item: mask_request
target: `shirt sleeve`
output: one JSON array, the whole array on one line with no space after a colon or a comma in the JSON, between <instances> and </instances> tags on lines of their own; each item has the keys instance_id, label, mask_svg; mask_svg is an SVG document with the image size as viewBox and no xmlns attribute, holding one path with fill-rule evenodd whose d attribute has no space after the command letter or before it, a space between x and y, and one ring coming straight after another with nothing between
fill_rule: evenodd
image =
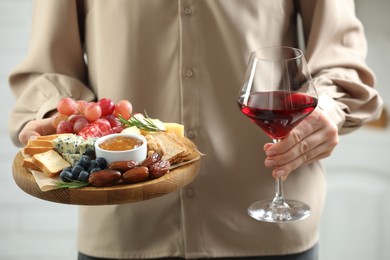
<instances>
[{"instance_id":1,"label":"shirt sleeve","mask_svg":"<svg viewBox=\"0 0 390 260\"><path fill-rule=\"evenodd\" d=\"M354 0L299 0L298 7L302 20L306 51L306 56L319 96L319 106L328 113L339 129L340 134L348 133L360 127L365 123L378 117L383 106L383 102L377 91L373 88L375 81L375 76L365 62L367 51L367 44L362 23L356 18Z\"/></svg>"},{"instance_id":2,"label":"shirt sleeve","mask_svg":"<svg viewBox=\"0 0 390 260\"><path fill-rule=\"evenodd\" d=\"M9 125L9 130L12 141L19 146L18 134L27 122L31 120L40 119L44 118L48 112L55 109L58 102L62 97L69 97L91 101L95 99L95 95L87 85L87 69L84 57L83 46L78 16L78 11L76 1L56 1L38 0L34 2L32 28L27 56L24 61L12 70L9 79L10 87L16 99L15 104L10 116Z\"/></svg>"}]
</instances>

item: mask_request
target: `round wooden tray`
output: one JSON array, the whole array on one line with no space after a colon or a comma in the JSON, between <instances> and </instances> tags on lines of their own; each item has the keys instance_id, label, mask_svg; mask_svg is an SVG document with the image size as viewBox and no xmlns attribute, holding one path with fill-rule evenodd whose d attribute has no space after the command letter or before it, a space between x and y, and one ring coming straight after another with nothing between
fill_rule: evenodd
<instances>
[{"instance_id":1,"label":"round wooden tray","mask_svg":"<svg viewBox=\"0 0 390 260\"><path fill-rule=\"evenodd\" d=\"M20 151L14 158L13 167L13 176L16 183L23 191L35 197L45 200L64 204L85 205L108 205L128 203L151 199L157 197L170 193L189 184L195 178L199 171L201 163L200 159L185 165L176 168L160 178L136 184L119 184L109 187L100 188L96 187L87 187L76 189L58 189L42 192L31 173L22 166L23 155Z\"/></svg>"}]
</instances>

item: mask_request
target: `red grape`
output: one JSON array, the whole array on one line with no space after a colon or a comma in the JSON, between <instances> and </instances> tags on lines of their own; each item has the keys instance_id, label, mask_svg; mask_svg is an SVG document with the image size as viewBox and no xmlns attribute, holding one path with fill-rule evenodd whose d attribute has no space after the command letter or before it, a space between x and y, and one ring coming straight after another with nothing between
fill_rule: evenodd
<instances>
[{"instance_id":1,"label":"red grape","mask_svg":"<svg viewBox=\"0 0 390 260\"><path fill-rule=\"evenodd\" d=\"M61 122L67 120L68 116L67 115L63 115L63 114L58 113L51 118L52 124L54 128L57 128L60 123Z\"/></svg>"},{"instance_id":2,"label":"red grape","mask_svg":"<svg viewBox=\"0 0 390 260\"><path fill-rule=\"evenodd\" d=\"M82 118L85 118L83 115L79 114L76 114L69 116L68 121L70 121L73 125L78 119Z\"/></svg>"},{"instance_id":3,"label":"red grape","mask_svg":"<svg viewBox=\"0 0 390 260\"><path fill-rule=\"evenodd\" d=\"M123 131L124 127L120 125L119 126L113 127L112 130L113 133L121 133Z\"/></svg>"},{"instance_id":4,"label":"red grape","mask_svg":"<svg viewBox=\"0 0 390 260\"><path fill-rule=\"evenodd\" d=\"M90 102L85 108L84 112L84 116L91 122L92 122L100 118L102 114L101 108L96 103L92 102Z\"/></svg>"},{"instance_id":5,"label":"red grape","mask_svg":"<svg viewBox=\"0 0 390 260\"><path fill-rule=\"evenodd\" d=\"M73 124L69 121L61 121L56 129L57 134L72 133L73 133Z\"/></svg>"},{"instance_id":6,"label":"red grape","mask_svg":"<svg viewBox=\"0 0 390 260\"><path fill-rule=\"evenodd\" d=\"M123 117L123 118L127 120L130 118L132 111L132 106L130 102L126 100L121 100L116 104L115 109L113 113L115 116L119 117L119 115Z\"/></svg>"},{"instance_id":7,"label":"red grape","mask_svg":"<svg viewBox=\"0 0 390 260\"><path fill-rule=\"evenodd\" d=\"M66 98L62 98L58 103L57 105L57 109L60 114L66 115L68 116L74 114L76 111L76 101L71 98L67 97Z\"/></svg>"},{"instance_id":8,"label":"red grape","mask_svg":"<svg viewBox=\"0 0 390 260\"><path fill-rule=\"evenodd\" d=\"M80 100L76 101L76 104L77 112L81 114L84 114L85 109L88 104L88 102L84 100Z\"/></svg>"},{"instance_id":9,"label":"red grape","mask_svg":"<svg viewBox=\"0 0 390 260\"><path fill-rule=\"evenodd\" d=\"M101 108L102 112L102 116L108 115L113 113L114 109L115 109L115 105L113 101L111 99L107 98L101 98L97 103Z\"/></svg>"},{"instance_id":10,"label":"red grape","mask_svg":"<svg viewBox=\"0 0 390 260\"><path fill-rule=\"evenodd\" d=\"M73 133L74 133L78 134L81 130L90 124L90 122L86 118L82 116L83 117L78 118L74 123L73 128Z\"/></svg>"},{"instance_id":11,"label":"red grape","mask_svg":"<svg viewBox=\"0 0 390 260\"><path fill-rule=\"evenodd\" d=\"M116 127L121 125L120 121L118 119L115 115L111 114L109 115L104 116L106 117L102 117L107 120L107 122L108 120L112 128Z\"/></svg>"}]
</instances>

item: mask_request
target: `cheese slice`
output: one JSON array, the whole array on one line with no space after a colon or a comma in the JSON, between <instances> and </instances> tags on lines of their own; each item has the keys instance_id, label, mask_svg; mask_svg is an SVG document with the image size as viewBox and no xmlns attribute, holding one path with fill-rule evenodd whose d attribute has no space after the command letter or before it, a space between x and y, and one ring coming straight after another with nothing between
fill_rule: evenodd
<instances>
[{"instance_id":1,"label":"cheese slice","mask_svg":"<svg viewBox=\"0 0 390 260\"><path fill-rule=\"evenodd\" d=\"M137 135L141 134L141 132L136 126L133 126L125 128L121 131L121 133L132 134L139 134Z\"/></svg>"},{"instance_id":2,"label":"cheese slice","mask_svg":"<svg viewBox=\"0 0 390 260\"><path fill-rule=\"evenodd\" d=\"M165 126L165 124L161 121L158 119L150 119L155 126L162 131L166 131ZM149 132L151 131L144 130L140 130L142 135L145 135L143 136L154 133L156 131ZM140 120L146 121L143 119L137 118Z\"/></svg>"}]
</instances>

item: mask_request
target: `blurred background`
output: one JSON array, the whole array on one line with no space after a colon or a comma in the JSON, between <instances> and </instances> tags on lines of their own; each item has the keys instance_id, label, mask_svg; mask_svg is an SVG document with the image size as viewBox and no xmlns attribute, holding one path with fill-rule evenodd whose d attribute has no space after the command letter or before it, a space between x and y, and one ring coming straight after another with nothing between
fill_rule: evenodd
<instances>
[{"instance_id":1,"label":"blurred background","mask_svg":"<svg viewBox=\"0 0 390 260\"><path fill-rule=\"evenodd\" d=\"M390 259L390 210L390 170L389 166L390 160L390 126L384 124L389 115L385 116L373 126L367 126L351 134L341 137L340 143L333 155L324 161L327 169L328 195L321 227L320 260L344 260L348 259L361 260L365 259L380 260ZM377 88L381 94L388 112L390 104L390 90L388 77L390 72L390 28L385 21L389 20L390 6L390 0L355 0L357 14L365 26L369 47L368 57L367 61L376 74L377 78Z\"/></svg>"},{"instance_id":2,"label":"blurred background","mask_svg":"<svg viewBox=\"0 0 390 260\"><path fill-rule=\"evenodd\" d=\"M340 143L332 157L324 161L327 168L328 190L328 197L321 226L320 260L343 260L347 259L362 260L390 260L390 181L390 128L383 120L362 128L358 131L341 138ZM9 89L7 79L10 70L25 57L30 30L32 6L31 0L0 0L0 116L0 168L2 172L0 176L0 260L38 259L42 260L51 259L62 260L76 259L77 206L57 204L37 199L26 194L17 187L12 177L12 161L18 150L10 141L7 128L7 124L14 99ZM390 72L390 28L387 23L390 10L390 0L356 0L356 12L364 24L369 44L368 62L377 75L377 88L385 101L386 108L390 105L390 90L388 76Z\"/></svg>"}]
</instances>

